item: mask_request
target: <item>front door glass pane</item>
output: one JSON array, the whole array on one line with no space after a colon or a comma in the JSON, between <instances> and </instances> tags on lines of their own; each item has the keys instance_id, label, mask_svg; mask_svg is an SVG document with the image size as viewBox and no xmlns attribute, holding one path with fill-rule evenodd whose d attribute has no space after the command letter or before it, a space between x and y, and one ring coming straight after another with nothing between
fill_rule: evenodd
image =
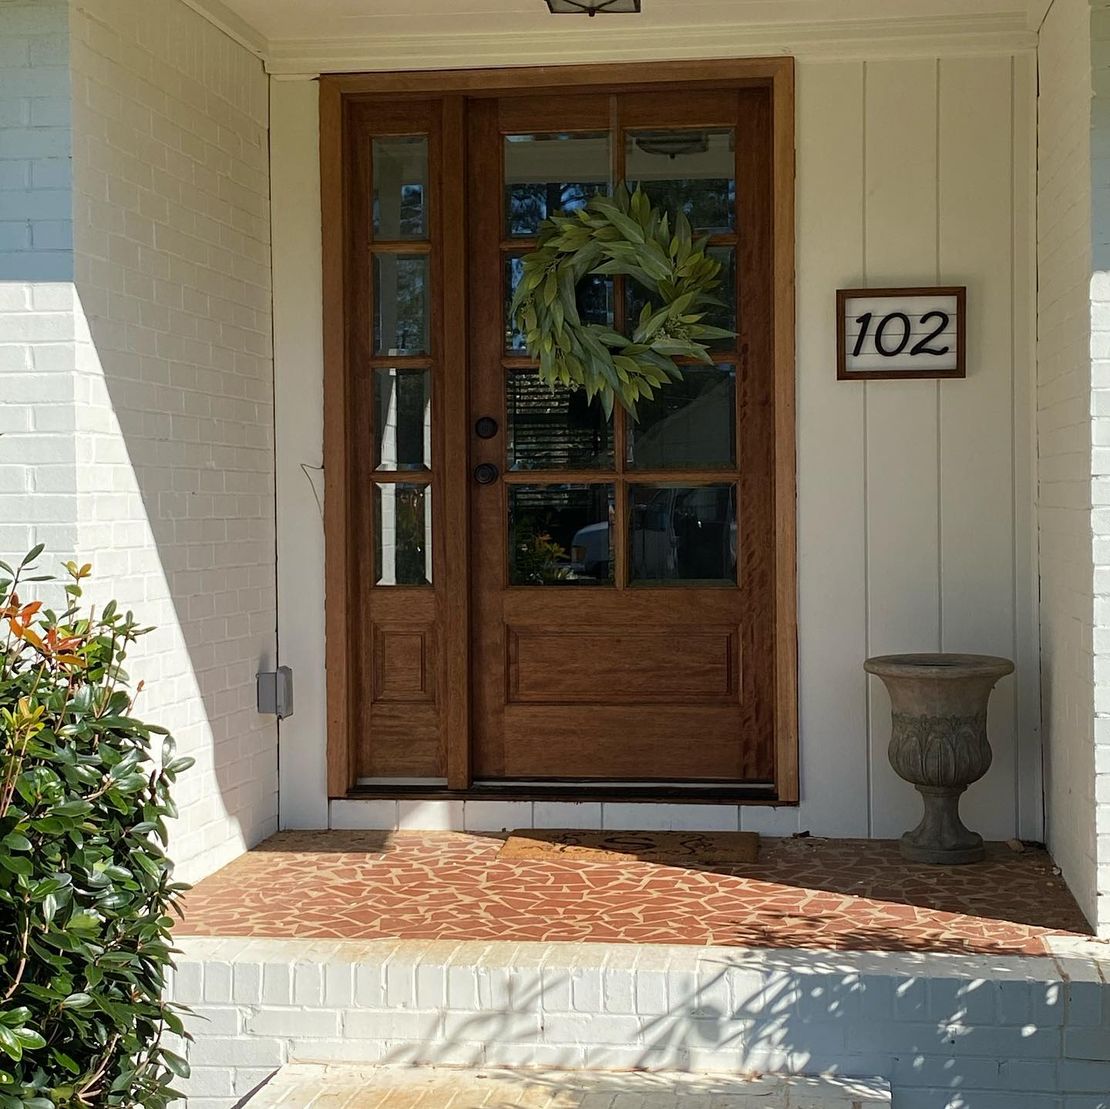
<instances>
[{"instance_id":1,"label":"front door glass pane","mask_svg":"<svg viewBox=\"0 0 1110 1109\"><path fill-rule=\"evenodd\" d=\"M508 441L507 464L511 470L547 470L609 468L613 465L611 426L598 399L589 401L584 390L561 386L549 387L530 371L508 374L506 405Z\"/></svg>"},{"instance_id":2,"label":"front door glass pane","mask_svg":"<svg viewBox=\"0 0 1110 1109\"><path fill-rule=\"evenodd\" d=\"M608 191L610 186L610 141L607 133L587 133L575 134L551 133L506 136L504 142L505 205L507 232L510 237L528 237L536 235L541 223L557 211L572 211L583 207L591 196Z\"/></svg>"},{"instance_id":3,"label":"front door glass pane","mask_svg":"<svg viewBox=\"0 0 1110 1109\"><path fill-rule=\"evenodd\" d=\"M587 274L576 286L576 304L582 322L613 326L614 283L611 277ZM505 302L506 350L518 354L526 349L525 336L515 328L509 312L514 293L524 273L522 255L505 255Z\"/></svg>"},{"instance_id":4,"label":"front door glass pane","mask_svg":"<svg viewBox=\"0 0 1110 1109\"><path fill-rule=\"evenodd\" d=\"M734 485L631 485L629 499L630 579L633 584L734 584L736 580L736 560L737 544Z\"/></svg>"},{"instance_id":5,"label":"front door glass pane","mask_svg":"<svg viewBox=\"0 0 1110 1109\"><path fill-rule=\"evenodd\" d=\"M391 136L373 139L372 154L373 192L373 231L375 240L419 240L427 238L426 206L428 149L427 138L423 136Z\"/></svg>"},{"instance_id":6,"label":"front door glass pane","mask_svg":"<svg viewBox=\"0 0 1110 1109\"><path fill-rule=\"evenodd\" d=\"M707 248L706 254L720 263L721 268L718 274L718 285L711 295L720 303L707 305L701 313L703 322L735 333L737 326L736 297L736 249L728 246L712 246ZM640 283L630 279L625 282L625 304L626 318L631 321L638 321L643 307L651 300L651 295ZM734 338L707 341L708 348L719 351L735 349L736 342ZM656 308L659 304L657 297L653 302Z\"/></svg>"},{"instance_id":7,"label":"front door glass pane","mask_svg":"<svg viewBox=\"0 0 1110 1109\"><path fill-rule=\"evenodd\" d=\"M509 486L509 571L511 585L612 585L611 532L614 503L613 485Z\"/></svg>"},{"instance_id":8,"label":"front door glass pane","mask_svg":"<svg viewBox=\"0 0 1110 1109\"><path fill-rule=\"evenodd\" d=\"M431 506L431 486L399 483L395 484L376 484L374 488L374 532L376 541L375 584L382 586L407 585L430 585L432 581Z\"/></svg>"},{"instance_id":9,"label":"front door glass pane","mask_svg":"<svg viewBox=\"0 0 1110 1109\"><path fill-rule=\"evenodd\" d=\"M628 423L628 462L631 468L644 470L729 468L735 464L735 371L733 366L683 365L681 380L670 382L657 390L652 400L640 399L637 408L637 421Z\"/></svg>"},{"instance_id":10,"label":"front door glass pane","mask_svg":"<svg viewBox=\"0 0 1110 1109\"><path fill-rule=\"evenodd\" d=\"M626 177L631 185L640 184L654 204L673 214L682 210L696 230L711 233L728 233L735 228L735 154L733 130L671 129L633 131L626 134Z\"/></svg>"},{"instance_id":11,"label":"front door glass pane","mask_svg":"<svg viewBox=\"0 0 1110 1109\"><path fill-rule=\"evenodd\" d=\"M374 346L376 355L425 355L429 348L428 305L428 256L423 254L408 255L388 253L375 253L374 258Z\"/></svg>"},{"instance_id":12,"label":"front door glass pane","mask_svg":"<svg viewBox=\"0 0 1110 1109\"><path fill-rule=\"evenodd\" d=\"M375 469L388 471L429 469L431 464L431 417L430 374L425 370L403 370L388 368L373 370L374 391Z\"/></svg>"}]
</instances>

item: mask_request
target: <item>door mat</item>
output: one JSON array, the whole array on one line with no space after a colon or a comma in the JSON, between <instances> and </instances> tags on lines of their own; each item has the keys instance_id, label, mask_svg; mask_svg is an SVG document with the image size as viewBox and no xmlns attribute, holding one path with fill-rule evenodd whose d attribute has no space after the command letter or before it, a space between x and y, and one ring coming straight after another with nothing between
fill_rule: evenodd
<instances>
[{"instance_id":1,"label":"door mat","mask_svg":"<svg viewBox=\"0 0 1110 1109\"><path fill-rule=\"evenodd\" d=\"M597 862L612 861L640 861L682 866L725 867L756 862L759 849L759 835L753 832L605 831L543 829L517 829L512 832L499 851L498 858Z\"/></svg>"}]
</instances>

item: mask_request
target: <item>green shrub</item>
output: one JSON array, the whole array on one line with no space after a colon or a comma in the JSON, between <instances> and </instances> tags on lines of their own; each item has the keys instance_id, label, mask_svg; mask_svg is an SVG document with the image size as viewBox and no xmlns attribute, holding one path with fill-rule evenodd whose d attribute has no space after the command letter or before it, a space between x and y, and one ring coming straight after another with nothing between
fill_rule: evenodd
<instances>
[{"instance_id":1,"label":"green shrub","mask_svg":"<svg viewBox=\"0 0 1110 1109\"><path fill-rule=\"evenodd\" d=\"M66 564L65 611L58 612L20 595L24 585L53 579L32 574L40 545L15 569L0 561L0 1015L0 1107L163 1106L174 1097L173 1078L187 1076L187 1063L163 1046L167 1031L182 1035L179 1010L162 1000L167 969L172 965L171 914L185 886L174 882L165 852L167 819L176 815L169 793L175 779L193 760L176 757L167 732L132 718L134 696L122 666L128 650L145 631L111 602L98 611L83 608L81 584L91 568Z\"/></svg>"}]
</instances>

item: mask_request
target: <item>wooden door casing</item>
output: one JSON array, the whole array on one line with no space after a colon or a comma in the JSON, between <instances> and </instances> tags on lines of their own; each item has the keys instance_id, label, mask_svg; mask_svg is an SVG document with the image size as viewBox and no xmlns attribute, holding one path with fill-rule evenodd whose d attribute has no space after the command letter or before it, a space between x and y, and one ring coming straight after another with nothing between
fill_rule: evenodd
<instances>
[{"instance_id":1,"label":"wooden door casing","mask_svg":"<svg viewBox=\"0 0 1110 1109\"><path fill-rule=\"evenodd\" d=\"M530 794L528 780L569 781L610 781L609 795L621 796L620 781L659 782L655 796L675 796L663 783L704 781L721 786L711 795L790 803L797 800L796 654L794 631L793 232L792 62L781 59L326 77L321 80L321 142L325 275L325 435L327 578L328 779L330 796L551 796L550 784ZM750 569L731 596L757 617L746 621L715 588L681 590L684 600L658 599L669 590L617 588L608 602L592 591L585 613L568 590L543 602L544 620L531 597L547 589L503 589L497 624L486 614L489 580L470 570L492 552L478 529L502 526L504 515L486 518L470 474L490 444L473 436L473 419L484 407L480 366L495 366L498 382L505 356L500 340L482 360L482 325L502 313L475 232L482 118L499 152L500 134L537 128L536 108L544 106L543 129L580 129L588 117L606 131L613 123L613 97L624 93L618 126L692 126L726 121L713 113L734 97L756 142L740 144L738 183L750 179L766 216L755 235L740 236L741 266L763 275L756 298L740 307L747 328L737 360L737 409L741 428L737 474L741 508L762 520L763 544L741 531L741 564ZM358 260L355 133L390 134L391 119L424 110L439 153L431 159L429 189L433 228L433 435L434 582L427 590L374 586L367 573L366 455L371 427L356 416L367 404L359 397L358 338L368 303ZM512 728L509 748L489 727L489 681L498 681ZM593 667L559 656L557 646L570 638L604 661ZM651 766L633 743L622 753L621 738L652 735ZM665 665L678 648L693 664L680 674ZM629 540L618 512L614 546ZM741 367L765 359L758 381ZM604 683L610 703L598 703L598 682ZM412 116L391 133L412 133ZM755 287L741 280L741 299ZM505 562L499 541L491 556Z\"/></svg>"}]
</instances>

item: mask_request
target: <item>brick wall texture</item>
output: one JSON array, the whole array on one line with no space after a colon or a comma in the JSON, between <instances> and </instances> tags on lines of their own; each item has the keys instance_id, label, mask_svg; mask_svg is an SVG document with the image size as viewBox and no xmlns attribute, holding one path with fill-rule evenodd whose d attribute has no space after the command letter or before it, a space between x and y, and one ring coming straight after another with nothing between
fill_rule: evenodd
<instances>
[{"instance_id":1,"label":"brick wall texture","mask_svg":"<svg viewBox=\"0 0 1110 1109\"><path fill-rule=\"evenodd\" d=\"M351 1062L400 1066L542 1066L569 1069L670 1069L732 1073L828 1073L889 1079L897 1109L1105 1109L1110 1081L1110 963L1087 953L1025 958L925 953L850 953L598 944L222 939L184 938L171 994L194 1011L187 1024L196 1040L184 1047L194 1070L185 1088L190 1109L230 1109L286 1062ZM624 1103L598 1100L612 1109Z\"/></svg>"},{"instance_id":2,"label":"brick wall texture","mask_svg":"<svg viewBox=\"0 0 1110 1109\"><path fill-rule=\"evenodd\" d=\"M72 278L72 215L70 189L70 109L68 55L68 6L65 0L0 0L0 233L0 282L65 281Z\"/></svg>"},{"instance_id":3,"label":"brick wall texture","mask_svg":"<svg viewBox=\"0 0 1110 1109\"><path fill-rule=\"evenodd\" d=\"M114 592L160 629L147 642L141 668L151 690L143 711L171 727L183 752L199 759L178 790L181 819L173 849L187 876L219 866L277 827L276 724L255 710L254 675L275 662L276 632L268 170L268 81L258 60L177 0L79 0L71 6L76 284L93 341L79 373L77 468L82 550Z\"/></svg>"},{"instance_id":4,"label":"brick wall texture","mask_svg":"<svg viewBox=\"0 0 1110 1109\"><path fill-rule=\"evenodd\" d=\"M1094 583L1094 752L1093 807L1095 825L1097 906L1094 917L1101 933L1110 935L1110 0L1094 0L1091 15L1091 71L1092 91L1090 148L1092 195L1092 268L1090 280L1090 334L1092 458L1092 515Z\"/></svg>"},{"instance_id":5,"label":"brick wall texture","mask_svg":"<svg viewBox=\"0 0 1110 1109\"><path fill-rule=\"evenodd\" d=\"M1092 508L1098 484L1092 485L1092 467L1106 451L1099 444L1100 427L1092 417L1091 55L1091 12L1087 0L1056 0L1040 34L1038 118L1038 369L1037 374L1038 500L1043 706L1047 762L1046 775L1049 846L1089 919L1098 919L1095 750L1096 660L1096 618L1104 615L1095 600L1095 558L1102 553L1093 535L1107 509Z\"/></svg>"},{"instance_id":6,"label":"brick wall texture","mask_svg":"<svg viewBox=\"0 0 1110 1109\"><path fill-rule=\"evenodd\" d=\"M0 359L4 401L0 408L0 556L18 554L36 541L47 542L51 560L77 556L95 566L94 600L113 596L156 627L130 669L146 682L140 713L168 727L198 764L180 783L173 851L186 880L210 872L274 830L277 823L276 722L254 711L254 673L275 663L276 634L267 79L259 61L178 0L37 0L31 3L0 2L0 231L21 249L0 252Z\"/></svg>"}]
</instances>

